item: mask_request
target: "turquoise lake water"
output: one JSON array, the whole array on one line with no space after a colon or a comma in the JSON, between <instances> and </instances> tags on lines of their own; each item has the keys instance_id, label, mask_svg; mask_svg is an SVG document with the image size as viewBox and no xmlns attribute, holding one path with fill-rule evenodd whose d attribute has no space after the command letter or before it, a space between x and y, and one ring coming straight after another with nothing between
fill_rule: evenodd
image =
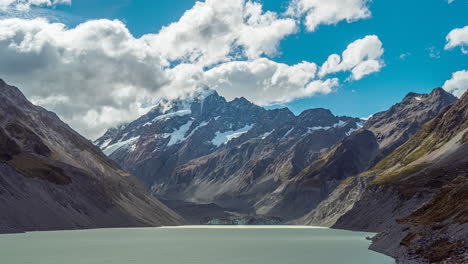
<instances>
[{"instance_id":1,"label":"turquoise lake water","mask_svg":"<svg viewBox=\"0 0 468 264\"><path fill-rule=\"evenodd\" d=\"M5 264L127 264L279 264L394 264L392 259L384 255L368 250L370 242L364 238L373 234L326 229L291 227L187 227L166 228L155 228L103 229L94 230L39 232L16 234L0 235L0 263Z\"/></svg>"}]
</instances>

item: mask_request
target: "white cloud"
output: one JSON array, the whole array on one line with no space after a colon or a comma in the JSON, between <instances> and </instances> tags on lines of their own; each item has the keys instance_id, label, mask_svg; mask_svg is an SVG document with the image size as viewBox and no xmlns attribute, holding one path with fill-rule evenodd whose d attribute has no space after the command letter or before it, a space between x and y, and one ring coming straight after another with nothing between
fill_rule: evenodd
<instances>
[{"instance_id":1,"label":"white cloud","mask_svg":"<svg viewBox=\"0 0 468 264\"><path fill-rule=\"evenodd\" d=\"M458 97L461 97L468 89L468 71L466 70L463 70L455 72L452 74L452 78L444 83L443 88L444 89Z\"/></svg>"},{"instance_id":2,"label":"white cloud","mask_svg":"<svg viewBox=\"0 0 468 264\"><path fill-rule=\"evenodd\" d=\"M190 93L199 87L216 88L223 95L230 99L240 96L244 96L256 103L264 105L279 102L287 102L296 98L331 93L339 84L339 79L318 75L318 66L311 62L303 62L292 66L275 62L268 58L278 53L278 45L282 38L295 32L297 28L295 21L272 12L264 12L260 3L241 0L226 1L208 0L198 3L184 14L180 20L164 28L157 34L148 34L138 38L133 37L121 21L100 20L88 21L70 29L60 23L51 23L44 19L0 19L0 78L20 87L32 101L57 113L62 119L87 137L94 138L102 134L108 127L134 119L148 110L148 101L159 96L174 97ZM327 72L349 71L354 79L359 79L366 75L379 70L382 65L380 57L383 50L377 36L369 36L350 44L342 56L333 55L337 60L336 65L328 65Z\"/></svg>"},{"instance_id":3,"label":"white cloud","mask_svg":"<svg viewBox=\"0 0 468 264\"><path fill-rule=\"evenodd\" d=\"M333 91L334 88L340 84L337 78L323 80L317 79L317 68L316 63L304 62L294 65L289 65L278 63L266 58L260 58L249 61L236 61L224 63L205 71L201 66L190 64L181 64L167 71L168 77L172 80L171 84L164 87L160 90L160 94L166 97L173 98L188 94L199 87L208 87L216 90L223 96L230 100L242 96L255 103L261 105L269 105L275 103L289 102L294 99L321 94L327 94Z\"/></svg>"},{"instance_id":4,"label":"white cloud","mask_svg":"<svg viewBox=\"0 0 468 264\"><path fill-rule=\"evenodd\" d=\"M454 2L456 0L448 0L446 1L450 4Z\"/></svg>"},{"instance_id":5,"label":"white cloud","mask_svg":"<svg viewBox=\"0 0 468 264\"><path fill-rule=\"evenodd\" d=\"M368 8L368 4L371 0L292 0L288 9L287 14L299 17L305 16L305 20L304 23L309 31L315 31L319 25L333 25L346 19L348 23L367 18L371 16L371 12Z\"/></svg>"},{"instance_id":6,"label":"white cloud","mask_svg":"<svg viewBox=\"0 0 468 264\"><path fill-rule=\"evenodd\" d=\"M95 137L102 133L104 129L123 121L131 120L141 114L141 102L144 98L159 95L177 94L181 91L194 88L200 85L204 72L201 67L211 64L233 59L229 56L239 45L244 48L246 58L256 58L264 54L273 55L276 51L277 42L284 36L282 32L295 30L295 22L291 20L277 20L274 13L262 13L260 5L237 0L237 11L231 2L210 1L199 3L181 19L183 25L189 27L181 29L179 22L163 29L161 35L146 35L138 39L134 38L121 21L97 20L83 23L71 29L60 23L51 23L43 19L0 19L0 76L9 82L22 87L26 95L34 101L57 113L74 128L89 137ZM178 62L185 56L193 57L199 51L200 58L187 60L193 65ZM178 50L177 42L181 44L181 51L171 55L171 45L175 45L174 50ZM209 19L197 16L198 12L208 12ZM226 23L212 24L223 19ZM170 68L172 64L179 64L176 68ZM169 40L164 46L161 40ZM194 15L186 15L192 11ZM189 70L194 71L187 76Z\"/></svg>"},{"instance_id":7,"label":"white cloud","mask_svg":"<svg viewBox=\"0 0 468 264\"><path fill-rule=\"evenodd\" d=\"M464 54L468 54L468 50L465 49L465 46L468 46L468 26L464 26L466 27L453 29L446 37L447 43L445 47L446 51L448 49L456 48L454 47L460 46L462 51Z\"/></svg>"},{"instance_id":8,"label":"white cloud","mask_svg":"<svg viewBox=\"0 0 468 264\"><path fill-rule=\"evenodd\" d=\"M379 61L375 60L366 60L359 64L351 70L352 72L352 79L357 80L359 80L368 75L372 73L379 72L382 66L382 65Z\"/></svg>"},{"instance_id":9,"label":"white cloud","mask_svg":"<svg viewBox=\"0 0 468 264\"><path fill-rule=\"evenodd\" d=\"M319 72L316 64L311 62L304 62L294 65L288 65L275 62L266 58L262 58L246 61L234 61L221 64L206 71L200 66L189 64L180 65L168 71L172 83L161 90L164 95L178 96L182 91L195 87L207 86L215 89L229 100L242 95L258 105L267 105L275 103L284 103L299 98L331 93L339 84L339 80L335 78L325 78L327 74L339 72L351 72L350 79L358 80L369 74L380 71L383 66L381 58L383 51L382 44L377 36L371 35L355 41L349 45L342 55L343 59L337 54L331 55Z\"/></svg>"},{"instance_id":10,"label":"white cloud","mask_svg":"<svg viewBox=\"0 0 468 264\"><path fill-rule=\"evenodd\" d=\"M62 24L48 22L42 19L29 20L17 19L0 20L0 76L9 82L19 86L30 99L58 113L67 122L80 132L91 137L98 136L106 127L138 116L140 107L138 102L140 98L152 94L169 81L157 55L144 41L134 38L128 31L124 24L118 21L100 20L86 22L72 29L68 29Z\"/></svg>"},{"instance_id":11,"label":"white cloud","mask_svg":"<svg viewBox=\"0 0 468 264\"><path fill-rule=\"evenodd\" d=\"M335 54L330 55L327 60L320 69L319 74L320 78L328 74L346 71L351 71L352 73L351 79L358 80L371 73L378 72L384 65L381 57L382 57L384 50L382 47L382 43L378 37L374 35L369 35L361 39L359 39L348 45L346 49L341 55Z\"/></svg>"},{"instance_id":12,"label":"white cloud","mask_svg":"<svg viewBox=\"0 0 468 264\"><path fill-rule=\"evenodd\" d=\"M70 5L72 1L70 0L0 0L0 10L2 9L13 8L21 11L25 11L29 10L32 6L42 7L43 6L47 6L49 7L57 5L64 5L62 4Z\"/></svg>"},{"instance_id":13,"label":"white cloud","mask_svg":"<svg viewBox=\"0 0 468 264\"><path fill-rule=\"evenodd\" d=\"M284 37L296 31L296 22L290 18L279 18L275 12L263 12L261 4L243 0L208 0L204 2L197 2L193 8L189 10L176 22L162 28L158 34L147 35L142 38L160 52L161 56L169 61L182 61L188 63L196 63L204 66L208 66L232 60L239 56L245 56L250 59L256 59L263 55L274 56L277 52L277 46Z\"/></svg>"},{"instance_id":14,"label":"white cloud","mask_svg":"<svg viewBox=\"0 0 468 264\"><path fill-rule=\"evenodd\" d=\"M338 79L322 80L315 80L317 67L314 63L304 62L291 66L284 64L274 62L265 58L261 58L253 61L240 61L225 63L206 72L205 77L205 83L210 87L217 89L221 94L229 99L232 99L241 95L254 102L261 105L267 105L273 103L277 103L288 102L294 99L308 96L312 96L319 93L324 94L330 93L334 87L338 85Z\"/></svg>"}]
</instances>

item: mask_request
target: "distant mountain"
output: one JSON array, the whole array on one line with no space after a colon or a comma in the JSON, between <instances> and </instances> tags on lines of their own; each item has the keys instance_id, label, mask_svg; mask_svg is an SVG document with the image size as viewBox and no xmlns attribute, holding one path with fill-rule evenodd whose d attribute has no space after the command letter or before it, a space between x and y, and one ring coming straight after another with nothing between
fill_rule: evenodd
<instances>
[{"instance_id":1,"label":"distant mountain","mask_svg":"<svg viewBox=\"0 0 468 264\"><path fill-rule=\"evenodd\" d=\"M309 215L303 218L302 221L316 224L321 221L336 228L377 232L382 232L373 239L372 249L393 256L403 263L466 263L468 259L468 110L468 93L465 93L456 103L422 126L413 137L371 168L357 177L348 178L324 201Z\"/></svg>"},{"instance_id":2,"label":"distant mountain","mask_svg":"<svg viewBox=\"0 0 468 264\"><path fill-rule=\"evenodd\" d=\"M358 118L334 116L328 109L309 109L297 116L285 108L281 109L267 110L253 104L244 98L238 98L229 102L214 91L203 90L190 97L169 101L164 99L147 114L121 128L109 130L104 136L95 142L105 153L143 181L156 196L171 200L181 200L202 203L215 203L220 206L245 213L270 215L279 213L270 209L263 199L289 180L321 155L323 151L362 126L363 121Z\"/></svg>"},{"instance_id":3,"label":"distant mountain","mask_svg":"<svg viewBox=\"0 0 468 264\"><path fill-rule=\"evenodd\" d=\"M0 232L8 232L115 227L173 225L184 223L183 219L147 193L145 189L136 180L103 154L99 149L64 123L53 113L30 103L17 88L8 85L0 79Z\"/></svg>"}]
</instances>

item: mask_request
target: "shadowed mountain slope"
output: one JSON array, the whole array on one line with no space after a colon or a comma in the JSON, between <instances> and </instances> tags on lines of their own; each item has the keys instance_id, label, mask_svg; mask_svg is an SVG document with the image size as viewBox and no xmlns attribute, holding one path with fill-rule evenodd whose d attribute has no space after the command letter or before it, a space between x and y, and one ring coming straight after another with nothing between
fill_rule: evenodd
<instances>
[{"instance_id":1,"label":"shadowed mountain slope","mask_svg":"<svg viewBox=\"0 0 468 264\"><path fill-rule=\"evenodd\" d=\"M6 232L113 227L172 225L183 223L183 219L151 196L144 189L134 178L124 171L113 161L108 158L95 146L64 123L53 113L30 103L17 88L8 85L0 79L0 154L0 226L0 232Z\"/></svg>"}]
</instances>

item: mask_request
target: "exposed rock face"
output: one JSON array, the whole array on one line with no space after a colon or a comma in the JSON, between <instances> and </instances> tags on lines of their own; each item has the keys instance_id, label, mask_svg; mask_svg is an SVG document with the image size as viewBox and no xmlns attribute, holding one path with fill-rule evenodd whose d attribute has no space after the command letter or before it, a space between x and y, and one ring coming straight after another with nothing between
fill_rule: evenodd
<instances>
[{"instance_id":1,"label":"exposed rock face","mask_svg":"<svg viewBox=\"0 0 468 264\"><path fill-rule=\"evenodd\" d=\"M400 103L396 104L386 111L375 114L365 124L363 128L373 132L379 144L379 152L374 161L373 165L389 154L398 147L407 141L422 125L435 117L439 114L449 105L455 102L458 99L441 88L437 88L428 94L423 94L409 93Z\"/></svg>"},{"instance_id":2,"label":"exposed rock face","mask_svg":"<svg viewBox=\"0 0 468 264\"><path fill-rule=\"evenodd\" d=\"M193 201L203 203L213 203L245 213L283 216L283 212L273 203L269 203L265 198L291 179L322 154L321 152L361 127L361 120L357 118L335 116L327 109L310 109L296 116L287 109L266 110L242 98L228 102L214 91L202 91L187 99L162 102L146 115L131 123L119 132L111 139L106 136L95 141L109 156L142 180L151 190L154 195L167 199Z\"/></svg>"},{"instance_id":3,"label":"exposed rock face","mask_svg":"<svg viewBox=\"0 0 468 264\"><path fill-rule=\"evenodd\" d=\"M0 79L0 154L0 226L0 232L9 232L90 228L169 225L181 224L185 221L179 216L148 194L133 177L123 171L116 163L109 159L96 147L65 124L53 113L30 103L17 88L9 86Z\"/></svg>"},{"instance_id":4,"label":"exposed rock face","mask_svg":"<svg viewBox=\"0 0 468 264\"><path fill-rule=\"evenodd\" d=\"M339 217L335 213L336 222L332 227L355 230L381 232L373 241L372 249L392 256L402 263L464 263L468 261L468 106L468 92L452 106L444 111L434 119L427 123L409 140L358 178L351 178L347 180L352 185L356 181L363 181L367 183L365 188L353 188L353 191L359 193L356 200L349 203L345 214ZM326 203L339 202L338 192L331 195L335 200L321 203L326 211Z\"/></svg>"}]
</instances>

